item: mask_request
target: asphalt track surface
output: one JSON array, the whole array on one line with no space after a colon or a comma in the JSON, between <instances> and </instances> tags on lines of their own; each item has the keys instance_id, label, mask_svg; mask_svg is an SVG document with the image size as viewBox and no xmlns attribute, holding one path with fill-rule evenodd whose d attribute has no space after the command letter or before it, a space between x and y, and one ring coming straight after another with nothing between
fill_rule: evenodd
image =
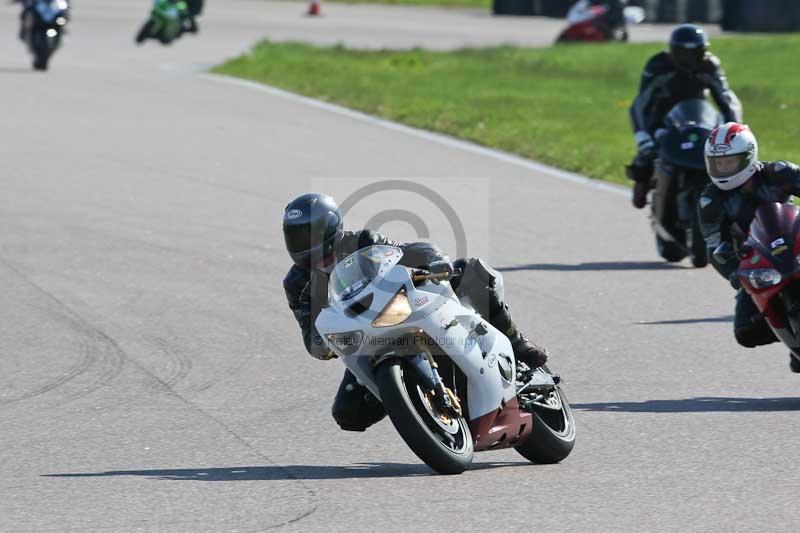
<instances>
[{"instance_id":1,"label":"asphalt track surface","mask_svg":"<svg viewBox=\"0 0 800 533\"><path fill-rule=\"evenodd\" d=\"M387 127L271 93L195 75L188 66L217 62L260 36L272 6L249 1L210 6L202 37L185 39L173 47L132 47L132 36L144 13L138 2L85 0L76 11L72 34L47 75L28 73L25 53L13 40L15 8L1 8L0 89L3 105L0 187L0 531L299 531L536 530L593 531L793 531L799 484L795 464L800 378L788 372L786 351L777 345L752 351L738 348L731 335L732 292L713 272L663 264L656 257L645 214L633 211L623 191L567 181L529 165ZM525 329L552 351L552 365L563 374L579 427L576 449L562 465L530 465L512 450L478 454L473 469L458 477L434 476L406 447L387 420L362 434L339 432L328 410L342 370L340 362L318 362L305 354L279 284L288 264L277 226L287 199L321 183L315 176L422 178L462 177L450 201L464 219L488 219L489 237L480 241L493 264L504 269L510 304ZM403 238L411 229L393 222L384 229ZM435 220L435 209L416 199L425 220ZM296 18L298 28L318 22ZM349 227L365 222L353 215ZM391 194L375 204L395 202Z\"/></svg>"}]
</instances>

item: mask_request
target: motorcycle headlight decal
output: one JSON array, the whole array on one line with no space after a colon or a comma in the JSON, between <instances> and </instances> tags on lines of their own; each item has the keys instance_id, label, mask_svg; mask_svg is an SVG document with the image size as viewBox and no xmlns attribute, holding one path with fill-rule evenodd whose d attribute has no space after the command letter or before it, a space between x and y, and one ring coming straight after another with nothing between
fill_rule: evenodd
<instances>
[{"instance_id":1,"label":"motorcycle headlight decal","mask_svg":"<svg viewBox=\"0 0 800 533\"><path fill-rule=\"evenodd\" d=\"M356 352L360 348L363 338L363 331L350 331L352 332L347 332L331 334L326 335L326 339L328 346L336 352L344 356L350 355Z\"/></svg>"},{"instance_id":2,"label":"motorcycle headlight decal","mask_svg":"<svg viewBox=\"0 0 800 533\"><path fill-rule=\"evenodd\" d=\"M776 269L756 269L745 271L742 273L744 277L753 288L760 289L767 288L779 284L782 280L782 276Z\"/></svg>"},{"instance_id":3,"label":"motorcycle headlight decal","mask_svg":"<svg viewBox=\"0 0 800 533\"><path fill-rule=\"evenodd\" d=\"M405 286L399 291L398 291L371 324L375 327L383 327L394 326L403 322L411 315L412 311L406 292Z\"/></svg>"}]
</instances>

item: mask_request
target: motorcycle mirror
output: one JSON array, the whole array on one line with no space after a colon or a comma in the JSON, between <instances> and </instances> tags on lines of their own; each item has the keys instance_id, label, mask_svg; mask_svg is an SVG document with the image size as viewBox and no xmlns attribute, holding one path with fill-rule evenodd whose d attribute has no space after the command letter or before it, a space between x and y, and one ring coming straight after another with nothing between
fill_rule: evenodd
<instances>
[{"instance_id":1,"label":"motorcycle mirror","mask_svg":"<svg viewBox=\"0 0 800 533\"><path fill-rule=\"evenodd\" d=\"M730 243L728 242L724 242L717 247L712 254L713 258L716 262L720 264L724 264L731 260L736 255Z\"/></svg>"}]
</instances>

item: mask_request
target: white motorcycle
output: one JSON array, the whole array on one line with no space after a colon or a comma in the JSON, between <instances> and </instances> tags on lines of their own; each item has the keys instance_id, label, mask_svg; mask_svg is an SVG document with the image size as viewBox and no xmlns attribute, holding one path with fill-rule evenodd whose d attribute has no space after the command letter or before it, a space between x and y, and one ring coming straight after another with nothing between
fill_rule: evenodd
<instances>
[{"instance_id":1,"label":"white motorcycle","mask_svg":"<svg viewBox=\"0 0 800 533\"><path fill-rule=\"evenodd\" d=\"M462 473L472 461L473 452L513 447L526 458L536 463L556 463L567 457L574 446L575 426L572 412L559 384L560 379L545 367L534 370L515 360L509 339L479 315L466 297L459 299L448 282L449 274L437 274L408 268L399 264L403 251L393 246L372 246L353 253L338 264L330 275L329 302L316 319L316 326L328 346L342 361L359 382L380 399L395 428L414 453L435 471L444 474ZM498 279L497 289L502 293L502 279Z\"/></svg>"}]
</instances>

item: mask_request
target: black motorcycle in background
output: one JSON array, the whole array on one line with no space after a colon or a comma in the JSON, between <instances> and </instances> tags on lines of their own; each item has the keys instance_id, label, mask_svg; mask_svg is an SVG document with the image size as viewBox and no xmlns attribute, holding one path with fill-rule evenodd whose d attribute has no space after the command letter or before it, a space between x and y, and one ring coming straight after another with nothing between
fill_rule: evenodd
<instances>
[{"instance_id":1,"label":"black motorcycle in background","mask_svg":"<svg viewBox=\"0 0 800 533\"><path fill-rule=\"evenodd\" d=\"M42 71L47 70L50 59L60 45L70 17L70 6L68 0L23 0L23 11L21 17L20 37L26 44L33 57L33 69Z\"/></svg>"},{"instance_id":2,"label":"black motorcycle in background","mask_svg":"<svg viewBox=\"0 0 800 533\"><path fill-rule=\"evenodd\" d=\"M651 216L652 226L655 233L658 253L669 262L677 262L689 256L694 267L705 267L708 262L706 246L700 230L697 205L702 191L710 181L705 168L704 145L712 129L723 122L722 117L710 103L702 99L689 99L679 103L672 108L665 119L665 126L657 131L655 137L659 150L652 179Z\"/></svg>"}]
</instances>

